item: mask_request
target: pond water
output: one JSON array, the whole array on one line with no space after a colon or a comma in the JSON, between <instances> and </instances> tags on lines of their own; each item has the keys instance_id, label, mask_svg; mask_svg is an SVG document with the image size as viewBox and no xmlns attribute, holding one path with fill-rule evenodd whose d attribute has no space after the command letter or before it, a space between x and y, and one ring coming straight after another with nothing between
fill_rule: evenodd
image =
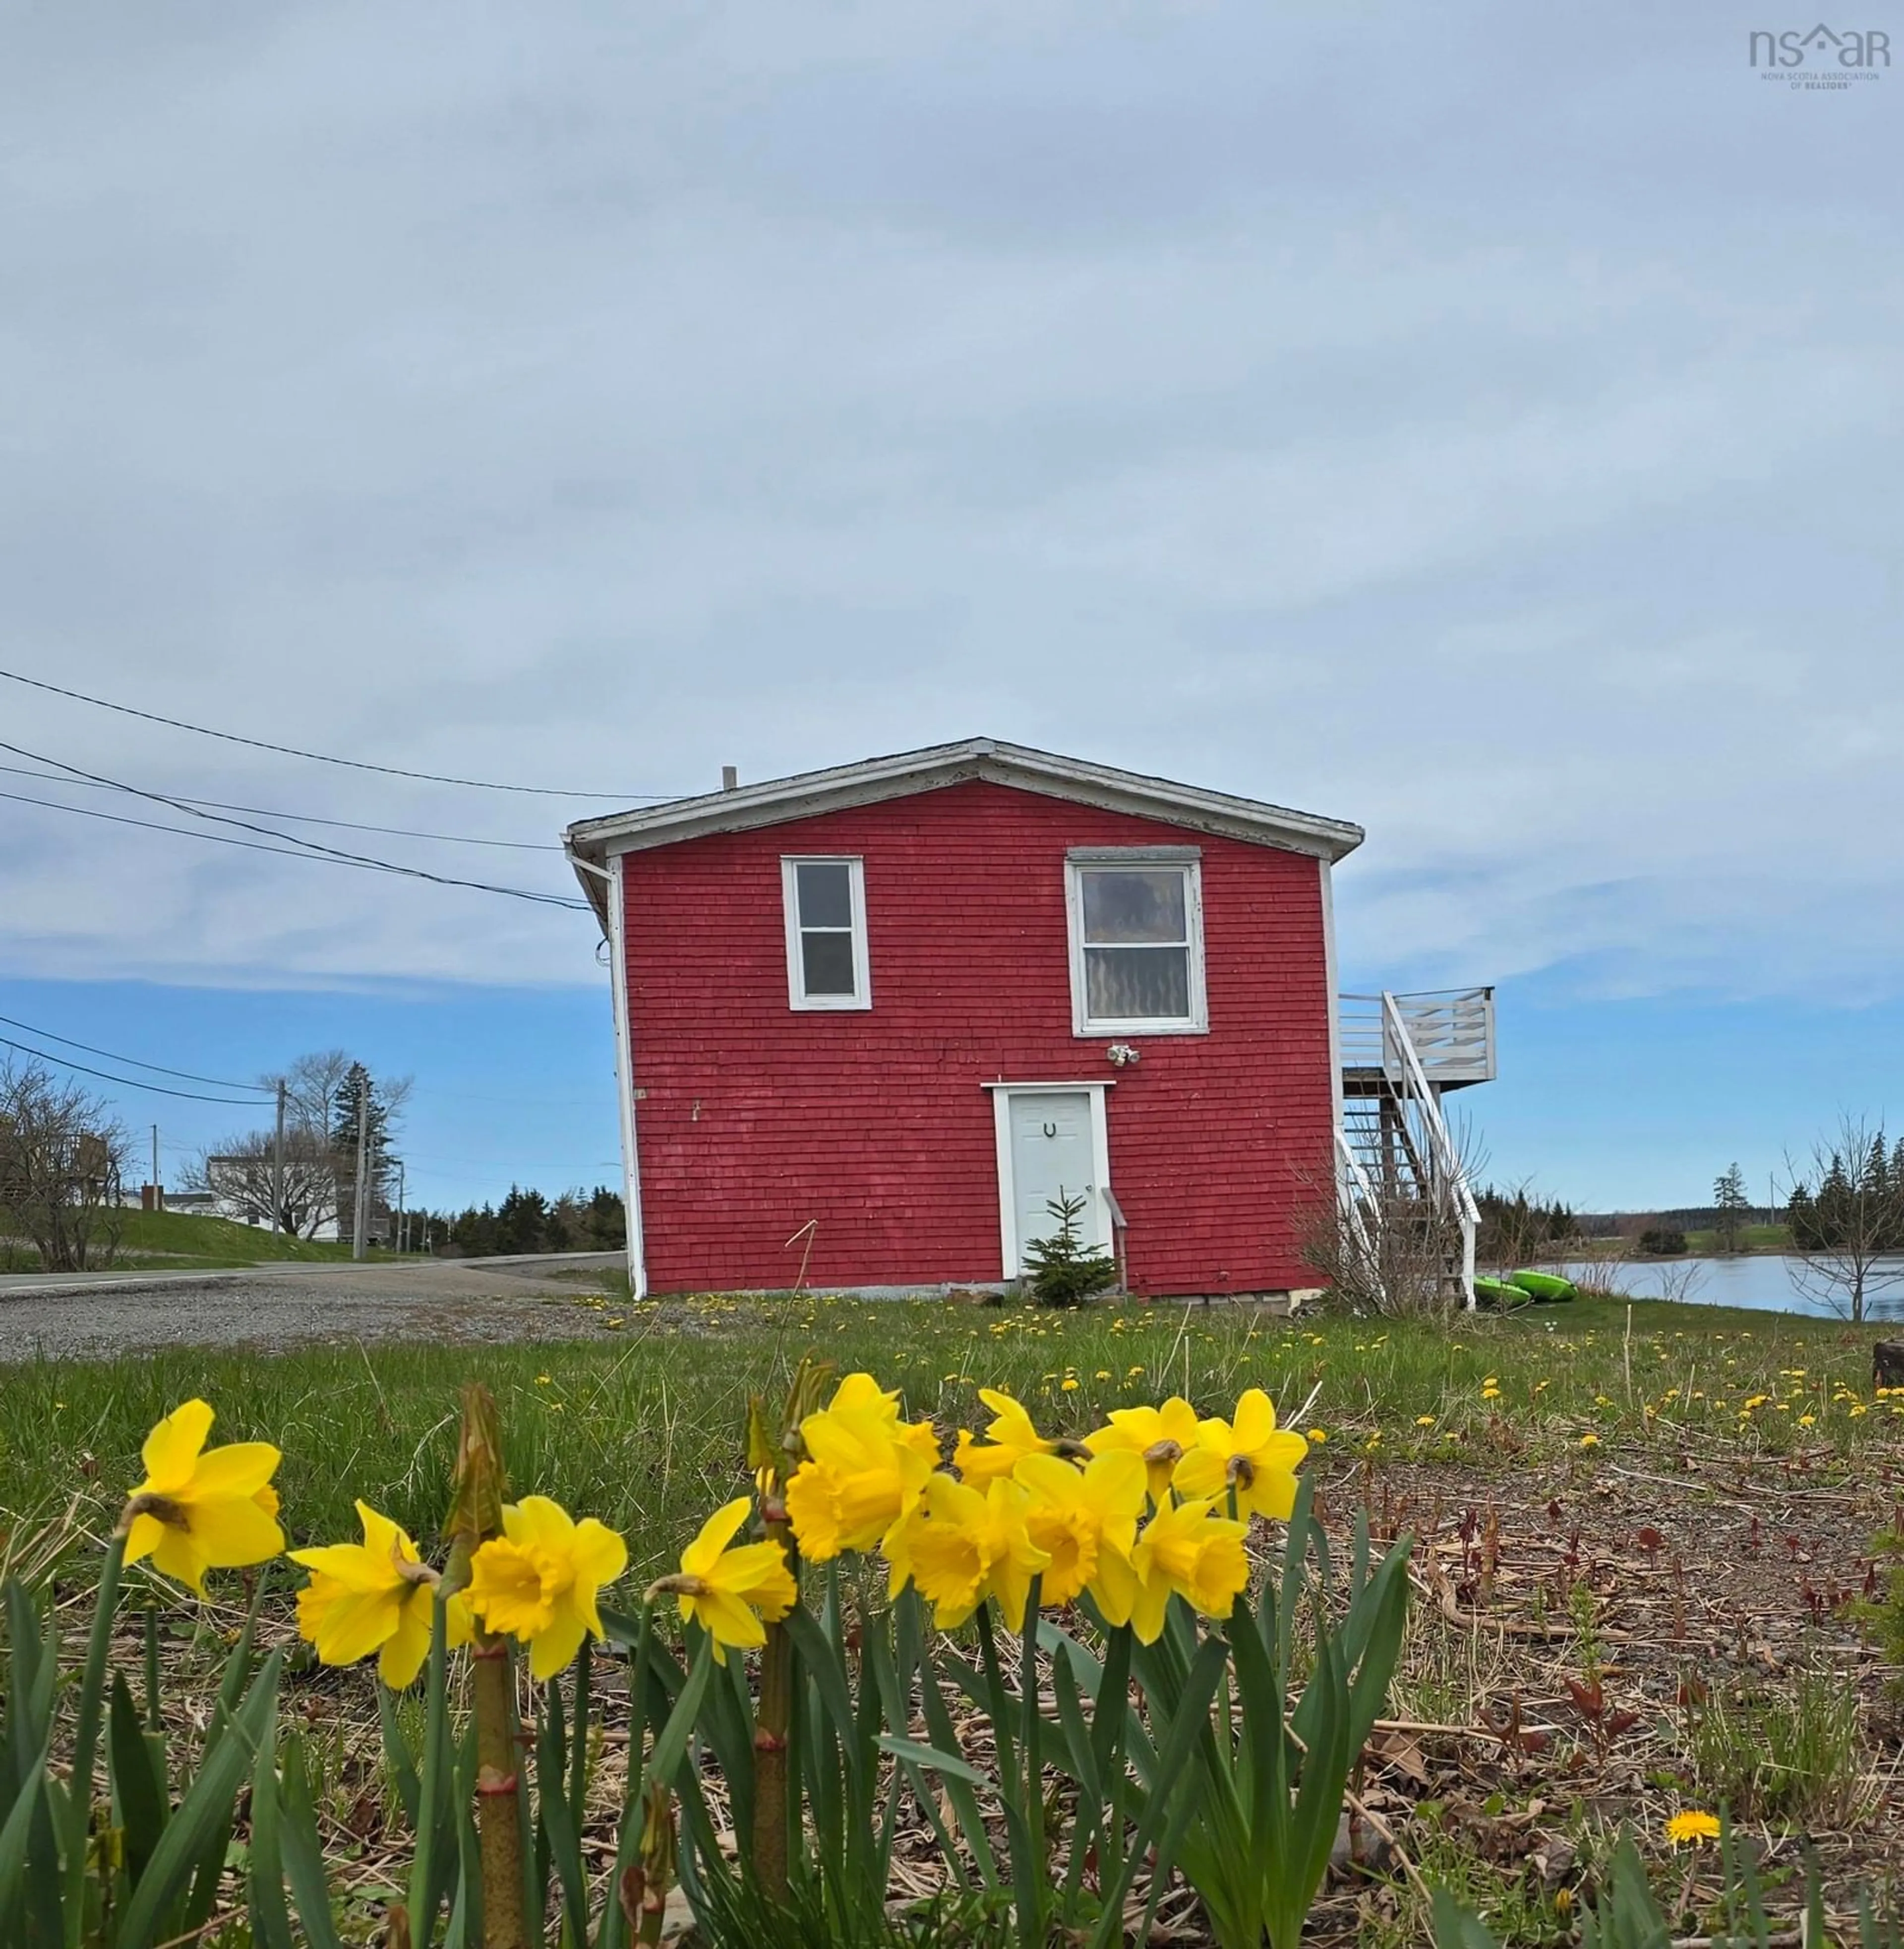
<instances>
[{"instance_id":1,"label":"pond water","mask_svg":"<svg viewBox=\"0 0 1904 1949\"><path fill-rule=\"evenodd\" d=\"M1805 1271L1804 1261L1774 1253L1634 1261L1620 1268L1570 1264L1560 1268L1569 1278L1598 1282L1613 1276L1616 1283L1634 1298L1669 1298L1697 1304L1834 1316L1834 1308L1803 1291L1793 1274ZM1885 1261L1885 1270L1897 1282L1867 1293L1866 1315L1870 1320L1904 1320L1904 1259Z\"/></svg>"}]
</instances>

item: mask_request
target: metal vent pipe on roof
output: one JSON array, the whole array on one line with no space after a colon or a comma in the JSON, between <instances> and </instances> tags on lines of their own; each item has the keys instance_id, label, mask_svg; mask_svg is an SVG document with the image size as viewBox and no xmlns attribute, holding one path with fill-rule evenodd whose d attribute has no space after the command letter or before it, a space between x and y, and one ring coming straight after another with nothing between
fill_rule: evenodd
<instances>
[{"instance_id":1,"label":"metal vent pipe on roof","mask_svg":"<svg viewBox=\"0 0 1904 1949\"><path fill-rule=\"evenodd\" d=\"M726 765L722 767L722 789L726 791L732 791L739 789L738 768L732 765Z\"/></svg>"}]
</instances>

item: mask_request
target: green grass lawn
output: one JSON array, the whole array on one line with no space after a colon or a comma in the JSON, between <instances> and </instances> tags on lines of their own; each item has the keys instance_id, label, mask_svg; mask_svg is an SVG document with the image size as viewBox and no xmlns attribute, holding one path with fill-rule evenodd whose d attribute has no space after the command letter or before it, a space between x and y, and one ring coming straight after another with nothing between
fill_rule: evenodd
<instances>
[{"instance_id":1,"label":"green grass lawn","mask_svg":"<svg viewBox=\"0 0 1904 1949\"><path fill-rule=\"evenodd\" d=\"M121 1234L119 1248L111 1263L114 1267L191 1270L235 1267L276 1261L339 1261L351 1257L349 1242L308 1241L271 1233L231 1220L198 1214L127 1210L120 1214ZM34 1270L36 1260L30 1247L16 1248L17 1270ZM396 1254L378 1253L379 1259L395 1257Z\"/></svg>"},{"instance_id":2,"label":"green grass lawn","mask_svg":"<svg viewBox=\"0 0 1904 1949\"><path fill-rule=\"evenodd\" d=\"M1781 1252L1790 1250L1790 1227L1784 1224L1749 1224L1741 1226L1738 1236L1738 1248L1747 1251ZM1686 1234L1689 1254L1710 1254L1720 1250L1719 1234L1712 1229L1689 1230Z\"/></svg>"},{"instance_id":3,"label":"green grass lawn","mask_svg":"<svg viewBox=\"0 0 1904 1949\"><path fill-rule=\"evenodd\" d=\"M352 1531L352 1499L361 1496L425 1538L443 1515L459 1383L484 1381L501 1403L512 1481L604 1519L628 1537L636 1574L670 1560L708 1509L738 1491L747 1394L778 1389L801 1352L873 1372L945 1430L983 1423L979 1385L1009 1388L1051 1432L1084 1432L1112 1408L1182 1392L1202 1412L1227 1412L1240 1389L1258 1385L1316 1441L1322 1460L1349 1456L1510 1469L1530 1458L1623 1443L1812 1455L1828 1470L1874 1444L1904 1447L1904 1400L1872 1397L1868 1348L1880 1329L1702 1307L1591 1302L1438 1323L1271 1320L1246 1309L1125 1306L1071 1313L920 1301L703 1300L633 1306L593 1295L575 1301L613 1329L596 1339L540 1346L322 1346L272 1357L169 1348L113 1361L12 1366L0 1391L0 1519L30 1525L79 1503L103 1525L138 1475L138 1448L148 1427L181 1400L202 1394L219 1413L215 1439L268 1438L283 1448L283 1518L295 1543L338 1539Z\"/></svg>"}]
</instances>

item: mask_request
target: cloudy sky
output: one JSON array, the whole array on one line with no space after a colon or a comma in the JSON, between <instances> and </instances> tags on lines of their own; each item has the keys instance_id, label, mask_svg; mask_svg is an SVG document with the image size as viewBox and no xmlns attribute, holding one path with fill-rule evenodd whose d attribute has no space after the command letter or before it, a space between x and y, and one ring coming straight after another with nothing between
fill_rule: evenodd
<instances>
[{"instance_id":1,"label":"cloudy sky","mask_svg":"<svg viewBox=\"0 0 1904 1949\"><path fill-rule=\"evenodd\" d=\"M370 7L10 9L0 98L0 665L151 712L375 763L597 794L572 800L424 786L219 743L1 682L0 1014L123 1053L241 1077L315 1043L344 1043L418 1077L411 1144L433 1199L612 1173L606 1002L586 916L59 813L22 797L181 825L189 818L48 773L58 767L233 805L546 847L565 817L618 804L982 732L1354 819L1370 837L1338 878L1346 976L1359 984L1501 984L1504 1079L1470 1100L1497 1172L1600 1205L1695 1199L1735 1155L1759 1177L1843 1105L1904 1115L1904 659L1902 656L1904 68L1828 91L1753 72L1747 30L1812 25L1730 6L1116 4ZM559 856L299 825L298 832L434 870L571 894ZM230 1124L229 1108L123 1096L128 1117L185 1146Z\"/></svg>"}]
</instances>

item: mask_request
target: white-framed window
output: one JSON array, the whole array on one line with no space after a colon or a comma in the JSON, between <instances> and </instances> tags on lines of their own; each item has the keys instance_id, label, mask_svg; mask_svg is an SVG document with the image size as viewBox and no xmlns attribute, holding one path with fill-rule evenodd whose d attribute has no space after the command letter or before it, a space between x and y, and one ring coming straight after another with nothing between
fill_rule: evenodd
<instances>
[{"instance_id":1,"label":"white-framed window","mask_svg":"<svg viewBox=\"0 0 1904 1949\"><path fill-rule=\"evenodd\" d=\"M1199 850L1187 847L1072 849L1066 860L1071 978L1075 1035L1205 1032L1207 1026Z\"/></svg>"},{"instance_id":2,"label":"white-framed window","mask_svg":"<svg viewBox=\"0 0 1904 1949\"><path fill-rule=\"evenodd\" d=\"M782 866L790 1004L795 1010L868 1009L871 1005L863 859L856 856L782 856Z\"/></svg>"}]
</instances>

